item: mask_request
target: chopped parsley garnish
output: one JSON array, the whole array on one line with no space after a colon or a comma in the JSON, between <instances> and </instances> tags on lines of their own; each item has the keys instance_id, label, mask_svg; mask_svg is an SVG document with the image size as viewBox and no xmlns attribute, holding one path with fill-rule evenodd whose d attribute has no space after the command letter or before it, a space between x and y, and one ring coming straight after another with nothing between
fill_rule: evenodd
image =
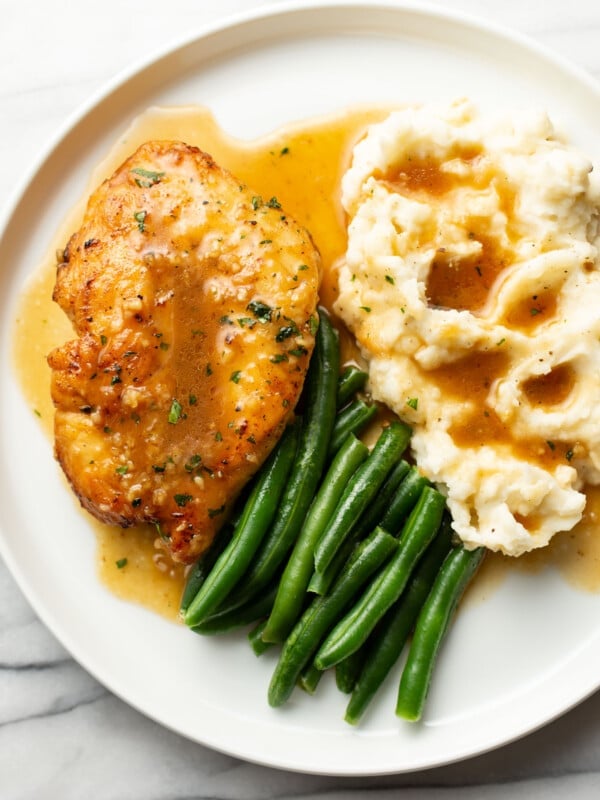
<instances>
[{"instance_id":1,"label":"chopped parsley garnish","mask_svg":"<svg viewBox=\"0 0 600 800\"><path fill-rule=\"evenodd\" d=\"M121 465L115 469L115 472L120 475L125 475L128 471L128 466L126 465Z\"/></svg>"},{"instance_id":2,"label":"chopped parsley garnish","mask_svg":"<svg viewBox=\"0 0 600 800\"><path fill-rule=\"evenodd\" d=\"M230 376L230 381L234 382L234 383L238 384L241 378L242 374L243 373L239 370L235 370L237 371L232 372Z\"/></svg>"},{"instance_id":3,"label":"chopped parsley garnish","mask_svg":"<svg viewBox=\"0 0 600 800\"><path fill-rule=\"evenodd\" d=\"M270 359L271 363L278 364L276 363L286 362L289 360L287 354L283 353L279 354L277 354Z\"/></svg>"},{"instance_id":4,"label":"chopped parsley garnish","mask_svg":"<svg viewBox=\"0 0 600 800\"><path fill-rule=\"evenodd\" d=\"M166 173L147 170L143 168L135 168L130 171L144 179L136 178L135 182L139 187L148 188L160 182L161 179Z\"/></svg>"},{"instance_id":5,"label":"chopped parsley garnish","mask_svg":"<svg viewBox=\"0 0 600 800\"><path fill-rule=\"evenodd\" d=\"M161 465L152 465L152 468L155 473L164 473L166 468L166 461L165 464Z\"/></svg>"},{"instance_id":6,"label":"chopped parsley garnish","mask_svg":"<svg viewBox=\"0 0 600 800\"><path fill-rule=\"evenodd\" d=\"M276 197L271 197L271 199L265 204L269 207L275 209L281 209L281 205L279 201L278 201Z\"/></svg>"},{"instance_id":7,"label":"chopped parsley garnish","mask_svg":"<svg viewBox=\"0 0 600 800\"><path fill-rule=\"evenodd\" d=\"M554 451L556 447L555 443L549 440L547 440L546 443L548 446L550 450Z\"/></svg>"},{"instance_id":8,"label":"chopped parsley garnish","mask_svg":"<svg viewBox=\"0 0 600 800\"><path fill-rule=\"evenodd\" d=\"M272 239L262 239L259 244L262 245L264 245L272 243Z\"/></svg>"},{"instance_id":9,"label":"chopped parsley garnish","mask_svg":"<svg viewBox=\"0 0 600 800\"><path fill-rule=\"evenodd\" d=\"M170 409L168 417L168 422L171 424L175 424L182 418L183 414L183 410L181 405L177 399L173 398Z\"/></svg>"},{"instance_id":10,"label":"chopped parsley garnish","mask_svg":"<svg viewBox=\"0 0 600 800\"><path fill-rule=\"evenodd\" d=\"M141 498L134 498L132 502L132 507L139 507L141 504Z\"/></svg>"},{"instance_id":11,"label":"chopped parsley garnish","mask_svg":"<svg viewBox=\"0 0 600 800\"><path fill-rule=\"evenodd\" d=\"M531 308L530 309L530 313L533 317L534 316L538 314L542 312L541 311L539 308L533 307Z\"/></svg>"},{"instance_id":12,"label":"chopped parsley garnish","mask_svg":"<svg viewBox=\"0 0 600 800\"><path fill-rule=\"evenodd\" d=\"M170 345L167 342L161 341L159 345L160 349L165 351L169 349Z\"/></svg>"},{"instance_id":13,"label":"chopped parsley garnish","mask_svg":"<svg viewBox=\"0 0 600 800\"><path fill-rule=\"evenodd\" d=\"M197 404L197 396L193 394L190 394L188 399L189 405L191 405L192 406Z\"/></svg>"},{"instance_id":14,"label":"chopped parsley garnish","mask_svg":"<svg viewBox=\"0 0 600 800\"><path fill-rule=\"evenodd\" d=\"M155 526L157 533L163 541L169 541L171 537L169 533L167 533L163 532L162 528L160 524L161 523L155 522Z\"/></svg>"},{"instance_id":15,"label":"chopped parsley garnish","mask_svg":"<svg viewBox=\"0 0 600 800\"><path fill-rule=\"evenodd\" d=\"M234 324L231 318L227 315L224 315L220 317L219 322L221 324Z\"/></svg>"},{"instance_id":16,"label":"chopped parsley garnish","mask_svg":"<svg viewBox=\"0 0 600 800\"><path fill-rule=\"evenodd\" d=\"M188 494L174 494L174 500L178 507L185 507L193 498L193 496Z\"/></svg>"},{"instance_id":17,"label":"chopped parsley garnish","mask_svg":"<svg viewBox=\"0 0 600 800\"><path fill-rule=\"evenodd\" d=\"M208 512L209 518L213 518L221 514L225 511L225 506L224 503L221 507L214 509L210 509L209 507Z\"/></svg>"},{"instance_id":18,"label":"chopped parsley garnish","mask_svg":"<svg viewBox=\"0 0 600 800\"><path fill-rule=\"evenodd\" d=\"M134 218L138 224L138 228L140 232L145 232L145 220L147 216L147 212L145 210L141 210L134 214Z\"/></svg>"},{"instance_id":19,"label":"chopped parsley garnish","mask_svg":"<svg viewBox=\"0 0 600 800\"><path fill-rule=\"evenodd\" d=\"M192 472L200 466L202 459L199 454L193 454L184 466L184 467L187 472Z\"/></svg>"},{"instance_id":20,"label":"chopped parsley garnish","mask_svg":"<svg viewBox=\"0 0 600 800\"><path fill-rule=\"evenodd\" d=\"M101 344L104 346L106 345L108 340L107 339L106 335L102 334L100 337Z\"/></svg>"},{"instance_id":21,"label":"chopped parsley garnish","mask_svg":"<svg viewBox=\"0 0 600 800\"><path fill-rule=\"evenodd\" d=\"M295 335L298 335L299 333L298 329L293 322L291 324L286 326L280 327L278 332L275 337L277 342L281 342Z\"/></svg>"},{"instance_id":22,"label":"chopped parsley garnish","mask_svg":"<svg viewBox=\"0 0 600 800\"><path fill-rule=\"evenodd\" d=\"M220 431L217 431L214 436L215 441L220 442L223 440L223 437Z\"/></svg>"},{"instance_id":23,"label":"chopped parsley garnish","mask_svg":"<svg viewBox=\"0 0 600 800\"><path fill-rule=\"evenodd\" d=\"M567 461L571 461L574 455L573 451L574 450L570 449L565 453L565 457Z\"/></svg>"},{"instance_id":24,"label":"chopped parsley garnish","mask_svg":"<svg viewBox=\"0 0 600 800\"><path fill-rule=\"evenodd\" d=\"M209 376L213 374L213 371L211 367L210 363L206 365L205 372L206 376Z\"/></svg>"},{"instance_id":25,"label":"chopped parsley garnish","mask_svg":"<svg viewBox=\"0 0 600 800\"><path fill-rule=\"evenodd\" d=\"M270 306L260 301L252 301L247 305L247 310L251 312L260 322L265 323L271 321L273 310Z\"/></svg>"},{"instance_id":26,"label":"chopped parsley garnish","mask_svg":"<svg viewBox=\"0 0 600 800\"><path fill-rule=\"evenodd\" d=\"M309 321L309 328L310 332L313 336L317 333L319 325L319 320L318 316L311 316L310 320Z\"/></svg>"},{"instance_id":27,"label":"chopped parsley garnish","mask_svg":"<svg viewBox=\"0 0 600 800\"><path fill-rule=\"evenodd\" d=\"M386 275L385 278L386 281L392 285L395 285L395 279L390 275Z\"/></svg>"},{"instance_id":28,"label":"chopped parsley garnish","mask_svg":"<svg viewBox=\"0 0 600 800\"><path fill-rule=\"evenodd\" d=\"M290 153L289 148L287 145L280 150L280 155L286 155Z\"/></svg>"},{"instance_id":29,"label":"chopped parsley garnish","mask_svg":"<svg viewBox=\"0 0 600 800\"><path fill-rule=\"evenodd\" d=\"M262 197L258 196L253 196L251 201L253 209L257 210L262 206L263 202Z\"/></svg>"},{"instance_id":30,"label":"chopped parsley garnish","mask_svg":"<svg viewBox=\"0 0 600 800\"><path fill-rule=\"evenodd\" d=\"M251 329L256 325L257 321L250 317L240 317L237 321L241 328L247 327Z\"/></svg>"},{"instance_id":31,"label":"chopped parsley garnish","mask_svg":"<svg viewBox=\"0 0 600 800\"><path fill-rule=\"evenodd\" d=\"M370 313L371 311L371 307L367 306L360 306L360 309L366 312L366 313Z\"/></svg>"},{"instance_id":32,"label":"chopped parsley garnish","mask_svg":"<svg viewBox=\"0 0 600 800\"><path fill-rule=\"evenodd\" d=\"M124 568L127 564L129 559L125 558L120 558L122 559L118 559L115 563L117 568L120 569Z\"/></svg>"},{"instance_id":33,"label":"chopped parsley garnish","mask_svg":"<svg viewBox=\"0 0 600 800\"><path fill-rule=\"evenodd\" d=\"M307 348L303 346L298 346L297 348L291 349L288 351L290 355L297 357L300 357L307 354L308 352Z\"/></svg>"},{"instance_id":34,"label":"chopped parsley garnish","mask_svg":"<svg viewBox=\"0 0 600 800\"><path fill-rule=\"evenodd\" d=\"M414 410L417 410L418 406L418 398L415 397L407 399L406 404L408 406Z\"/></svg>"}]
</instances>

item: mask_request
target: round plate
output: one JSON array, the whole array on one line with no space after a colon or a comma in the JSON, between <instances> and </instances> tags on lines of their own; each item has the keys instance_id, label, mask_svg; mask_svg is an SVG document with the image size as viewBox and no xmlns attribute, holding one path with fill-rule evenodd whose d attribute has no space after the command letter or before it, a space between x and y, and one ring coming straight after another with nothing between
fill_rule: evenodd
<instances>
[{"instance_id":1,"label":"round plate","mask_svg":"<svg viewBox=\"0 0 600 800\"><path fill-rule=\"evenodd\" d=\"M423 724L406 725L394 717L395 680L390 679L361 728L352 729L342 721L345 699L327 679L315 699L298 692L286 708L271 710L265 696L275 656L255 657L241 635L205 640L139 607L117 600L99 583L96 573L94 535L62 482L49 443L21 394L11 366L11 339L18 293L37 265L61 219L82 192L92 169L137 113L154 104L203 104L212 109L224 129L239 137L256 137L282 124L360 103L406 103L471 97L483 108L544 106L570 137L593 157L599 156L600 94L592 80L522 38L438 10L396 3L350 3L288 6L238 18L221 27L209 29L167 50L118 80L68 124L32 172L10 210L0 248L0 306L2 352L0 380L0 543L3 556L39 616L85 668L129 704L183 735L236 756L274 766L310 772L351 775L407 771L442 764L496 747L545 723L595 690L600 682L600 596L576 591L550 569L536 576L515 572L485 602L469 603L462 609L442 654Z\"/></svg>"}]
</instances>

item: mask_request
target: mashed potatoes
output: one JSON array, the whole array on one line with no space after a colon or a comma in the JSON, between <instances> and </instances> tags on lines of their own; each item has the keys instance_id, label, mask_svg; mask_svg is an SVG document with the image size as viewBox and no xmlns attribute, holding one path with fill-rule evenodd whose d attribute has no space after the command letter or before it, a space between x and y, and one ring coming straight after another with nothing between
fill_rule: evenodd
<instances>
[{"instance_id":1,"label":"mashed potatoes","mask_svg":"<svg viewBox=\"0 0 600 800\"><path fill-rule=\"evenodd\" d=\"M600 483L600 189L590 161L559 138L546 116L536 112L484 119L469 102L462 101L445 108L424 107L396 112L374 127L355 148L352 165L343 179L343 204L350 218L347 254L339 275L339 297L335 309L354 333L369 364L371 393L414 427L413 450L421 470L446 492L456 531L467 546L483 545L513 555L545 545L554 533L574 527L585 509L584 482Z\"/></svg>"}]
</instances>

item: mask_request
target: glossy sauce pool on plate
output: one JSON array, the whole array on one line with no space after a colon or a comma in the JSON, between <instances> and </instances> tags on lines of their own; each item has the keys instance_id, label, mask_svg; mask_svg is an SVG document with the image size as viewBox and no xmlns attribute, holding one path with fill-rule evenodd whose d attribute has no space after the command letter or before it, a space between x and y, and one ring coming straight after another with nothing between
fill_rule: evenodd
<instances>
[{"instance_id":1,"label":"glossy sauce pool on plate","mask_svg":"<svg viewBox=\"0 0 600 800\"><path fill-rule=\"evenodd\" d=\"M74 335L66 317L51 299L55 277L56 251L61 250L80 223L88 194L144 142L153 139L179 140L201 148L266 200L275 196L285 210L309 230L324 260L320 302L330 309L336 297L336 263L344 253L346 242L345 220L339 197L341 176L348 166L352 147L370 123L382 119L390 110L381 107L352 109L329 117L297 123L254 142L243 142L224 133L208 110L196 107L151 109L136 120L92 176L88 192L60 227L46 258L25 291L16 324L15 361L26 399L51 436L53 412L50 396L50 374L45 357L55 346ZM98 542L98 566L101 579L117 596L142 604L171 619L176 620L186 568L172 562L160 546L151 525L128 530L100 524L86 515L96 531ZM587 590L600 590L600 538L596 535L600 505L600 491L591 489L585 517L574 531L556 536L549 547L517 560L490 556L470 593L470 598L484 598L501 582L510 566L534 572L548 566L558 568L572 584ZM340 327L343 362L359 357L352 338ZM441 297L446 290L440 278L443 271L442 263L429 291ZM394 176L393 183L406 181L402 174ZM418 179L434 179L424 173Z\"/></svg>"}]
</instances>

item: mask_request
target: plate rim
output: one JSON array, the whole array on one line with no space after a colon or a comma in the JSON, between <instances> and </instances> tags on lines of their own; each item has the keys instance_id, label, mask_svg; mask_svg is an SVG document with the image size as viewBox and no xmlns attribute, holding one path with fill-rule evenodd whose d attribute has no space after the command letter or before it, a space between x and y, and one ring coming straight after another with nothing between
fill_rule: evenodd
<instances>
[{"instance_id":1,"label":"plate rim","mask_svg":"<svg viewBox=\"0 0 600 800\"><path fill-rule=\"evenodd\" d=\"M525 34L468 13L427 2L395 0L288 0L283 3L271 3L225 16L211 22L200 25L192 31L174 38L120 70L73 110L50 138L10 193L0 212L0 242L9 227L17 209L44 166L64 139L99 105L129 82L161 60L192 46L213 35L222 35L238 26L289 15L348 9L377 10L414 14L460 24L474 30L482 30L519 47L550 63L583 85L600 99L600 83L582 67ZM11 553L4 532L0 530L0 554L13 578L35 613L73 658L97 681L135 710L175 733L212 749L259 765L309 774L358 777L413 772L458 762L490 751L519 739L543 727L585 700L600 687L600 676L594 686L589 687L566 705L562 705L533 724L527 723L509 737L502 735L478 749L456 747L453 755L435 760L427 759L411 766L367 770L363 768L332 771L323 767L310 767L262 758L239 749L229 749L213 742L208 735L203 738L180 729L140 703L126 696L101 669L94 667L67 632L62 630L36 597L35 591Z\"/></svg>"}]
</instances>

